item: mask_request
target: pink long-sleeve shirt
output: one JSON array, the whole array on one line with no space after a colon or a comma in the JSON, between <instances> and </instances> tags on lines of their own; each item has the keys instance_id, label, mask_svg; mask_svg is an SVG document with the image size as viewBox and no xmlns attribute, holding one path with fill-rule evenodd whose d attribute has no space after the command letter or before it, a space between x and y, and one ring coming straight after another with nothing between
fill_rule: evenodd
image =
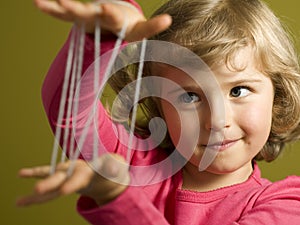
<instances>
[{"instance_id":1,"label":"pink long-sleeve shirt","mask_svg":"<svg viewBox=\"0 0 300 225\"><path fill-rule=\"evenodd\" d=\"M182 170L178 170L172 175L147 185L130 185L123 193L110 203L100 207L90 198L81 196L78 201L77 208L79 213L92 224L99 225L119 224L126 225L133 224L142 225L165 225L169 224L184 225L237 225L288 224L295 225L300 224L300 177L291 176L281 181L273 183L265 179L261 178L260 171L255 161L253 165L254 169L248 180L242 183L206 192L191 191L182 189ZM61 126L64 132L65 124L57 125L57 118L68 49L70 40L68 39L52 64L44 82L42 91L43 103L51 126L54 131L56 126ZM127 147L123 144L128 138L128 134L122 125L113 123L107 114L103 106L98 102L98 113L97 126L99 137L102 141L98 151L103 153L103 148L126 157ZM157 147L152 148L151 140L143 140L135 138L133 142L133 150L131 156L131 164L136 165L150 165L166 157L164 150ZM77 126L75 130L70 129L70 138L78 139L82 132L84 123L93 103L91 80L87 78L83 83L79 101L82 105L79 108L77 122ZM83 70L86 76L89 72L89 67L94 59L94 39L90 36L86 35L84 50L84 59ZM81 158L90 159L92 153L91 148L93 128L88 133L87 140L82 149ZM102 54L113 48L115 40L113 36L102 36L101 50ZM137 174L133 179L137 181L148 175L147 173ZM142 146L152 150L146 151L138 151ZM132 0L127 1L136 4Z\"/></svg>"}]
</instances>

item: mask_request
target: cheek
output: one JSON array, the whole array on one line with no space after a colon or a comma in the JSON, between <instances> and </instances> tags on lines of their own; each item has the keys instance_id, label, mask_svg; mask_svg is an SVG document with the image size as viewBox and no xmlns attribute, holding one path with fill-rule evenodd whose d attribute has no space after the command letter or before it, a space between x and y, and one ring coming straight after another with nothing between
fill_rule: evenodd
<instances>
[{"instance_id":1,"label":"cheek","mask_svg":"<svg viewBox=\"0 0 300 225\"><path fill-rule=\"evenodd\" d=\"M162 110L168 129L169 134L172 141L177 150L186 157L190 157L192 153L197 145L200 134L200 126L197 111L193 110L184 110L176 108L171 104L165 101L162 101Z\"/></svg>"},{"instance_id":2,"label":"cheek","mask_svg":"<svg viewBox=\"0 0 300 225\"><path fill-rule=\"evenodd\" d=\"M247 106L247 110L243 110L243 113L241 113L242 117L239 118L241 128L245 131L244 132L253 137L260 140L260 142L265 142L267 139L270 133L272 121L272 101L264 101L266 102L261 102L261 104L253 104L252 106L248 107Z\"/></svg>"},{"instance_id":3,"label":"cheek","mask_svg":"<svg viewBox=\"0 0 300 225\"><path fill-rule=\"evenodd\" d=\"M175 146L177 145L180 138L181 130L180 116L179 115L175 108L168 102L164 100L162 100L161 103L161 107L164 118L168 128L168 131L173 143Z\"/></svg>"}]
</instances>

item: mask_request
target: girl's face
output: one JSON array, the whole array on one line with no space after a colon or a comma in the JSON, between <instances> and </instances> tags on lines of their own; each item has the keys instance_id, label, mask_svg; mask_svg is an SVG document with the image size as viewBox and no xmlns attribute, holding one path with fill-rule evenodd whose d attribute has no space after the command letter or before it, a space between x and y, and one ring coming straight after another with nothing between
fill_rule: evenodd
<instances>
[{"instance_id":1,"label":"girl's face","mask_svg":"<svg viewBox=\"0 0 300 225\"><path fill-rule=\"evenodd\" d=\"M192 78L180 70L166 66L155 71L162 77L179 85L182 89L170 84L170 82L162 82L161 87L162 98L161 103L161 108L173 143L181 154L187 158L191 164L198 166L205 151L209 150L215 154L215 157L206 170L213 173L220 174L229 173L249 166L252 160L265 144L271 130L273 98L273 86L271 80L256 69L255 61L253 57L253 53L251 47L246 47L238 52L234 59L234 65L244 69L241 71L230 70L225 64L221 64L212 68L211 69L215 77L217 85L209 85L201 88L196 83L205 83L205 77L198 74ZM216 94L218 89L220 94Z\"/></svg>"}]
</instances>

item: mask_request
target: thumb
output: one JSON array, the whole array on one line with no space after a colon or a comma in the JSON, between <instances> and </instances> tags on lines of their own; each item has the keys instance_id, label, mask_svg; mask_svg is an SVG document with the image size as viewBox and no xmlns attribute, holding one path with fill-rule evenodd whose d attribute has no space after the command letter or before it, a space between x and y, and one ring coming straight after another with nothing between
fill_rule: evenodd
<instances>
[{"instance_id":1,"label":"thumb","mask_svg":"<svg viewBox=\"0 0 300 225\"><path fill-rule=\"evenodd\" d=\"M98 174L106 179L119 184L128 185L129 183L129 166L128 164L122 156L117 154L105 154L95 159L92 164L97 174Z\"/></svg>"}]
</instances>

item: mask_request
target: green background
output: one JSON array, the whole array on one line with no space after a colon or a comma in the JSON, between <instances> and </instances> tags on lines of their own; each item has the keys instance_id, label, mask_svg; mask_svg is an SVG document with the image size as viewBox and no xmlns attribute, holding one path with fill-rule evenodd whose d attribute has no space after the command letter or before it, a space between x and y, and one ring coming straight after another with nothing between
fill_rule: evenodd
<instances>
[{"instance_id":1,"label":"green background","mask_svg":"<svg viewBox=\"0 0 300 225\"><path fill-rule=\"evenodd\" d=\"M44 15L35 8L31 0L8 0L1 3L1 47L1 68L1 100L2 104L1 115L1 136L2 155L0 175L0 197L1 211L0 224L15 225L23 224L64 225L68 224L77 225L87 224L77 213L75 209L77 195L62 197L57 200L42 205L38 205L26 208L15 208L15 201L18 196L30 193L34 180L23 180L17 177L17 171L22 167L49 163L53 141L53 137L46 119L41 102L40 91L44 76L51 62L66 38L70 25ZM281 179L291 174L300 175L300 145L296 144L287 148L284 154L277 160L270 164L260 162L264 176L274 181ZM300 12L300 2L296 0L267 0L270 6L288 25L294 34L298 49L300 49ZM140 0L139 2L146 11L147 16L164 1L156 0Z\"/></svg>"}]
</instances>

